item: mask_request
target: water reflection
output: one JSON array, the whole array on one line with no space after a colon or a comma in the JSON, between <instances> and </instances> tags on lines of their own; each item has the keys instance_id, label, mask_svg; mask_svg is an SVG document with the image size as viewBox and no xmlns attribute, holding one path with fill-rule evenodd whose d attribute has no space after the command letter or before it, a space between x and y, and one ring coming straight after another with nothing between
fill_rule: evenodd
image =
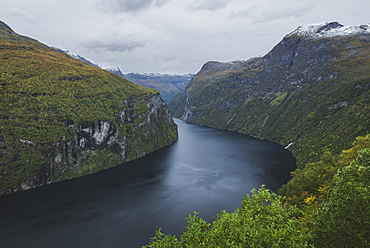
<instances>
[{"instance_id":1,"label":"water reflection","mask_svg":"<svg viewBox=\"0 0 370 248\"><path fill-rule=\"evenodd\" d=\"M155 231L156 227L162 227L164 232L179 235L186 225L185 217L193 211L197 211L209 221L222 210L233 211L240 203L242 198L253 188L264 184L269 188L274 190L289 179L289 172L294 169L295 162L291 154L280 146L272 143L258 140L245 135L193 125L178 120L180 139L172 145L138 160L89 176L59 183L9 196L0 197L0 238L2 247L139 247L148 243Z\"/></svg>"}]
</instances>

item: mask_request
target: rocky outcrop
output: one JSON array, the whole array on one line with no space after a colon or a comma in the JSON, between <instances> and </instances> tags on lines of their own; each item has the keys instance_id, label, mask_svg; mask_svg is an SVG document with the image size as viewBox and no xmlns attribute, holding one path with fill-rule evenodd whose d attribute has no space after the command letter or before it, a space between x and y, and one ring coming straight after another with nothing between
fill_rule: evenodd
<instances>
[{"instance_id":1,"label":"rocky outcrop","mask_svg":"<svg viewBox=\"0 0 370 248\"><path fill-rule=\"evenodd\" d=\"M17 34L5 24L0 21L0 66L3 70L0 79L0 104L2 108L0 115L0 195L28 189L51 183L97 172L140 157L169 145L177 140L177 127L173 121L166 104L161 98L158 91L137 85L107 71L72 58L33 39Z\"/></svg>"},{"instance_id":2,"label":"rocky outcrop","mask_svg":"<svg viewBox=\"0 0 370 248\"><path fill-rule=\"evenodd\" d=\"M368 69L370 65L369 53L370 30L367 25L347 27L335 22L319 24L301 26L286 36L269 52L264 56L243 61L226 63L216 62L207 62L187 86L186 91L175 96L169 105L175 116L191 122L218 128L233 130L279 143L287 147L296 155L299 164L309 161L324 148L339 152L349 146L356 136L365 135L369 131L370 119L368 107L370 74Z\"/></svg>"},{"instance_id":3,"label":"rocky outcrop","mask_svg":"<svg viewBox=\"0 0 370 248\"><path fill-rule=\"evenodd\" d=\"M88 174L117 165L126 161L132 160L147 154L172 143L177 140L177 128L163 100L161 99L159 94L154 95L144 98L133 96L123 101L123 109L116 116L116 121L102 121L84 122L77 124L70 122L68 128L72 134L73 140L55 143L56 155L52 161L51 166L47 166L51 170L46 174L50 175L47 179L39 182L40 185L73 177ZM140 102L146 103L147 110L140 112L135 111L136 104L140 104ZM105 160L103 161L96 161L99 155Z\"/></svg>"},{"instance_id":4,"label":"rocky outcrop","mask_svg":"<svg viewBox=\"0 0 370 248\"><path fill-rule=\"evenodd\" d=\"M1 193L8 193L32 188L51 183L97 172L140 157L172 143L177 140L177 127L173 120L165 103L161 98L159 94L153 94L148 97L142 98L133 96L123 101L122 110L116 114L115 121L84 121L80 123L76 123L71 121L64 121L63 123L68 131L68 134L62 137L60 141L46 144L40 144L26 140L20 140L23 144L23 149L27 149L39 151L43 150L41 157L45 158L45 162L31 177L24 181L18 183L13 187L7 189ZM0 140L5 149L1 153L2 158L6 159L7 155L6 150L17 147L6 147L6 143ZM145 103L146 108L141 111L136 111L135 108L142 103Z\"/></svg>"}]
</instances>

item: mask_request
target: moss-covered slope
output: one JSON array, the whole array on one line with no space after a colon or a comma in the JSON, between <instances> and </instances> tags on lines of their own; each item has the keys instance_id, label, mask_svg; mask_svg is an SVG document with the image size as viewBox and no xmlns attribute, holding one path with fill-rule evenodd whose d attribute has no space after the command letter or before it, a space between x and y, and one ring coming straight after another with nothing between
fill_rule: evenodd
<instances>
[{"instance_id":1,"label":"moss-covered slope","mask_svg":"<svg viewBox=\"0 0 370 248\"><path fill-rule=\"evenodd\" d=\"M170 144L177 139L177 128L168 112L166 105L159 95L158 91L136 85L116 75L71 58L67 55L40 43L33 39L19 35L4 23L0 21L0 92L1 96L0 131L0 194L21 190L98 171L141 156Z\"/></svg>"},{"instance_id":2,"label":"moss-covered slope","mask_svg":"<svg viewBox=\"0 0 370 248\"><path fill-rule=\"evenodd\" d=\"M206 63L197 75L193 78L186 91L175 96L169 105L175 115L188 121L218 128L233 130L276 142L289 147L298 160L299 165L313 160L325 149L330 149L336 153L349 147L355 137L369 133L370 129L370 35L368 26L361 26L358 33L343 34L330 36L320 35L312 36L295 32L287 36L265 56L244 61L226 63L212 62Z\"/></svg>"}]
</instances>

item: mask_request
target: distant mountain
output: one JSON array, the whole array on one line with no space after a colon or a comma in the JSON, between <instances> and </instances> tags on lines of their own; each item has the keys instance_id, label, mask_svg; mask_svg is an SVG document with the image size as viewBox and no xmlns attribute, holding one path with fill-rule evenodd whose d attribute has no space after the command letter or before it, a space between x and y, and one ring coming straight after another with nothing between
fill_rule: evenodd
<instances>
[{"instance_id":1,"label":"distant mountain","mask_svg":"<svg viewBox=\"0 0 370 248\"><path fill-rule=\"evenodd\" d=\"M71 57L72 58L77 59L81 61L89 64L96 67L101 67L98 65L93 63L87 59L75 53L69 51L69 50L61 48L56 47L52 47L58 51L65 53Z\"/></svg>"},{"instance_id":2,"label":"distant mountain","mask_svg":"<svg viewBox=\"0 0 370 248\"><path fill-rule=\"evenodd\" d=\"M124 78L124 74L122 72L119 67L112 67L104 66L100 66L100 68L101 68L108 71L113 73L119 76Z\"/></svg>"},{"instance_id":3,"label":"distant mountain","mask_svg":"<svg viewBox=\"0 0 370 248\"><path fill-rule=\"evenodd\" d=\"M55 182L82 176L115 166L121 163L138 158L172 143L177 139L177 127L172 118L165 102L160 98L158 91L140 86L104 70L72 58L33 39L17 34L7 25L0 21L0 103L1 107L0 118L0 195L28 189Z\"/></svg>"},{"instance_id":4,"label":"distant mountain","mask_svg":"<svg viewBox=\"0 0 370 248\"><path fill-rule=\"evenodd\" d=\"M184 90L187 85L195 74L188 74L180 75L170 74L148 73L122 73L119 67L113 67L101 66L93 63L87 59L75 53L69 51L65 49L53 47L57 50L67 54L71 57L75 59L79 59L81 61L89 64L103 69L113 73L130 81L136 84L146 87L158 90L160 93L162 98L167 102L177 93Z\"/></svg>"},{"instance_id":5,"label":"distant mountain","mask_svg":"<svg viewBox=\"0 0 370 248\"><path fill-rule=\"evenodd\" d=\"M185 90L173 97L169 104L173 114L187 121L217 128L232 130L276 142L288 147L296 157L299 165L311 161L326 148L338 152L350 146L355 137L365 135L370 132L370 25L363 25L346 27L336 21L302 26L285 36L266 56L226 63L216 62L207 62L192 80Z\"/></svg>"},{"instance_id":6,"label":"distant mountain","mask_svg":"<svg viewBox=\"0 0 370 248\"><path fill-rule=\"evenodd\" d=\"M124 78L130 81L143 86L151 88L156 89L160 92L163 99L168 103L172 97L177 93L183 91L195 74L175 75L168 74L148 73L129 73L127 74L122 74Z\"/></svg>"}]
</instances>

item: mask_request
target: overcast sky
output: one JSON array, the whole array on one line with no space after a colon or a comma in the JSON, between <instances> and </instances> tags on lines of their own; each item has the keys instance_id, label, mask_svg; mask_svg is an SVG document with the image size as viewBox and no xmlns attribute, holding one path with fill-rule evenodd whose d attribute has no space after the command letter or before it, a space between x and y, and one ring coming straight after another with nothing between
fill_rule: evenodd
<instances>
[{"instance_id":1,"label":"overcast sky","mask_svg":"<svg viewBox=\"0 0 370 248\"><path fill-rule=\"evenodd\" d=\"M185 73L196 73L205 62L212 60L223 61L243 60L266 54L287 34L296 29L299 25L329 21L337 21L346 26L370 23L370 0L365 0L1 0L0 19L9 25L16 32L36 39L45 44L70 50L100 65L107 66L118 66L124 72Z\"/></svg>"}]
</instances>

